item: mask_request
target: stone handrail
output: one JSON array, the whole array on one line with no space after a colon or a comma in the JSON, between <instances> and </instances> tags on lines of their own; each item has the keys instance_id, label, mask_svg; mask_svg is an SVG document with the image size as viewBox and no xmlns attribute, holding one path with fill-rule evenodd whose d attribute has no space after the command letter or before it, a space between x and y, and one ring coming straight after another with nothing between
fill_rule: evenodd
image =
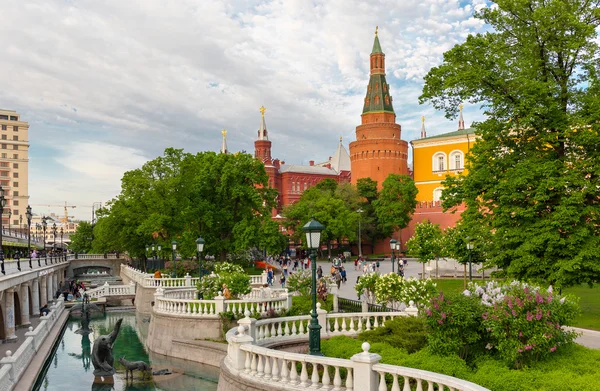
<instances>
[{"instance_id":1,"label":"stone handrail","mask_svg":"<svg viewBox=\"0 0 600 391\"><path fill-rule=\"evenodd\" d=\"M163 296L164 298L175 299L181 299L192 300L197 299L198 290L194 287L190 287L188 288L170 289L164 291Z\"/></svg>"},{"instance_id":2,"label":"stone handrail","mask_svg":"<svg viewBox=\"0 0 600 391\"><path fill-rule=\"evenodd\" d=\"M305 327L311 317L307 316L282 318L259 321L251 319L246 312L246 317L238 322L239 326L230 330L226 335L228 345L228 353L222 365L235 377L239 377L255 388L281 387L283 383L286 390L323 389L343 390L378 391L411 391L416 384L416 390L433 390L436 384L439 390L446 389L453 391L490 391L485 388L467 381L436 373L416 369L383 364L379 364L381 356L369 352L370 346L366 341L362 346L363 352L356 354L349 360L286 352L282 350L269 349L266 345L273 344L281 346L288 342L297 342L298 338L308 340L308 332ZM370 327L373 319L373 328L383 325L385 319L416 314L417 310L412 302L404 315L396 313L372 313L334 314L328 318L326 311L317 309L320 324L336 322L340 328L327 331L325 327L321 329L321 338L343 333L357 333ZM386 374L392 378L392 385L386 384ZM364 318L362 327L357 327ZM297 367L301 368L298 374Z\"/></svg>"},{"instance_id":3,"label":"stone handrail","mask_svg":"<svg viewBox=\"0 0 600 391\"><path fill-rule=\"evenodd\" d=\"M252 288L251 292L247 294L242 296L243 299L251 299L264 298L265 296L265 292L264 288ZM270 288L270 292L269 297L275 298L276 297L280 297L284 295L285 294L289 294L288 289L282 288Z\"/></svg>"},{"instance_id":4,"label":"stone handrail","mask_svg":"<svg viewBox=\"0 0 600 391\"><path fill-rule=\"evenodd\" d=\"M243 375L241 376L261 381L285 384L285 389L296 390L304 390L308 388L319 389L327 389L333 384L335 390L354 390L353 370L353 361L343 359L331 358L293 353L270 349L254 345L243 345L239 348L245 355ZM297 370L298 363L301 367L299 374ZM322 367L322 371L316 370ZM309 376L309 366L311 371Z\"/></svg>"},{"instance_id":5,"label":"stone handrail","mask_svg":"<svg viewBox=\"0 0 600 391\"><path fill-rule=\"evenodd\" d=\"M385 375L387 374L391 375L393 379L391 391L401 391L400 384L403 384L403 390L410 390L410 383L416 384L417 389L423 389L433 390L436 383L439 390L445 389L444 387L448 388L452 391L456 390L467 391L489 391L488 389L467 381L445 375L417 369L384 364L377 364L372 367L373 371L377 372L379 376L379 385L378 390L389 390L386 384Z\"/></svg>"},{"instance_id":6,"label":"stone handrail","mask_svg":"<svg viewBox=\"0 0 600 391\"><path fill-rule=\"evenodd\" d=\"M328 313L326 316L326 322L323 328L325 333L331 335L356 335L362 332L377 328L385 323L385 321L393 319L400 316L408 316L417 313L417 308L413 306L408 308L404 311L400 312L387 312L381 313L377 312L371 313ZM371 326L371 320L373 320L373 326Z\"/></svg>"},{"instance_id":7,"label":"stone handrail","mask_svg":"<svg viewBox=\"0 0 600 391\"><path fill-rule=\"evenodd\" d=\"M44 341L49 332L54 326L64 309L64 301L61 296L50 308L50 312L45 316L41 316L39 325L34 330L31 326L26 334L25 332L26 339L17 350L14 354L10 351L6 351L6 356L0 360L2 367L0 370L0 390L12 390L18 382L27 367Z\"/></svg>"},{"instance_id":8,"label":"stone handrail","mask_svg":"<svg viewBox=\"0 0 600 391\"><path fill-rule=\"evenodd\" d=\"M90 299L95 298L105 297L112 296L118 296L135 295L135 283L131 282L130 284L124 285L109 285L107 281L101 286L80 293L87 293Z\"/></svg>"},{"instance_id":9,"label":"stone handrail","mask_svg":"<svg viewBox=\"0 0 600 391\"><path fill-rule=\"evenodd\" d=\"M151 277L145 278L142 284L145 287L168 288L191 287L195 286L199 281L199 277L192 277L188 275L186 277L180 278L157 278Z\"/></svg>"},{"instance_id":10,"label":"stone handrail","mask_svg":"<svg viewBox=\"0 0 600 391\"><path fill-rule=\"evenodd\" d=\"M196 318L201 317L216 318L220 313L227 312L232 312L236 314L255 313L265 313L271 310L278 312L288 309L291 305L291 296L287 295L274 298L263 298L234 300L226 299L220 294L212 300L197 300L194 298L178 298L177 295L183 295L188 297L189 293L184 294L178 293L170 293L159 287L154 295L155 299L154 312L182 317L188 316Z\"/></svg>"}]
</instances>

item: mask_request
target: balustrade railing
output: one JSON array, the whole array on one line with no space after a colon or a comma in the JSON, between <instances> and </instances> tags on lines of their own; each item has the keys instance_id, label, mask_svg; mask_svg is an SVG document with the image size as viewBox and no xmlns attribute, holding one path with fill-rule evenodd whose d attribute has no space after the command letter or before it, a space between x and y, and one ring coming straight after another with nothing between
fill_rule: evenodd
<instances>
[{"instance_id":1,"label":"balustrade railing","mask_svg":"<svg viewBox=\"0 0 600 391\"><path fill-rule=\"evenodd\" d=\"M174 299L178 299L193 300L197 299L198 291L194 286L189 288L173 289L165 290L163 294L164 298Z\"/></svg>"},{"instance_id":2,"label":"balustrade railing","mask_svg":"<svg viewBox=\"0 0 600 391\"><path fill-rule=\"evenodd\" d=\"M96 298L112 296L124 296L135 295L135 283L131 282L130 284L124 285L109 285L107 281L103 285L96 288L85 291L86 292L81 291L81 294L85 293L91 298Z\"/></svg>"},{"instance_id":3,"label":"balustrade railing","mask_svg":"<svg viewBox=\"0 0 600 391\"><path fill-rule=\"evenodd\" d=\"M64 301L61 296L55 303L50 306L50 312L45 316L40 316L40 322L34 330L31 326L26 334L25 332L26 339L14 353L7 351L6 356L0 360L0 365L3 365L0 369L0 390L12 390L18 382L29 364L64 310Z\"/></svg>"},{"instance_id":4,"label":"balustrade railing","mask_svg":"<svg viewBox=\"0 0 600 391\"><path fill-rule=\"evenodd\" d=\"M274 387L284 385L285 390L301 390L308 389L378 391L446 390L455 391L490 391L485 388L467 381L436 373L410 368L383 364L379 364L381 356L369 352L370 346L366 341L362 346L363 352L353 355L350 360L286 352L282 350L268 349L269 345L285 345L286 341L297 343L299 339L308 340L308 326L311 316L289 317L256 321L247 315L238 322L239 326L230 330L226 335L228 345L228 353L222 365L235 377L239 377L259 389L270 385ZM327 314L324 310L317 309L320 324L327 326L321 329L321 338L342 334L354 335L364 330L377 328L387 320L400 316L416 315L417 311L412 302L405 312L372 313Z\"/></svg>"},{"instance_id":5,"label":"balustrade railing","mask_svg":"<svg viewBox=\"0 0 600 391\"><path fill-rule=\"evenodd\" d=\"M218 314L224 311L218 311L217 304L217 300L196 300L174 299L169 299L155 296L154 312L166 315L170 315L186 317L209 318L218 318Z\"/></svg>"}]
</instances>

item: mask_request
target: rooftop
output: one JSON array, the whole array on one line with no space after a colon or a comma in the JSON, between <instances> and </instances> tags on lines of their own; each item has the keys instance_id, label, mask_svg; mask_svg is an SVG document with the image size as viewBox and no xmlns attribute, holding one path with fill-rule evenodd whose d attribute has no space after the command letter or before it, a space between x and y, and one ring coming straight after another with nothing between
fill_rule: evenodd
<instances>
[{"instance_id":1,"label":"rooftop","mask_svg":"<svg viewBox=\"0 0 600 391\"><path fill-rule=\"evenodd\" d=\"M326 167L319 166L291 165L282 165L279 172L284 173L288 172L295 173L315 174L320 175L337 175L338 173L333 169Z\"/></svg>"},{"instance_id":2,"label":"rooftop","mask_svg":"<svg viewBox=\"0 0 600 391\"><path fill-rule=\"evenodd\" d=\"M451 132L445 133L440 134L419 139L412 141L420 141L434 139L442 138L453 137L463 136L476 133L474 128L466 128L468 129L463 129Z\"/></svg>"}]
</instances>

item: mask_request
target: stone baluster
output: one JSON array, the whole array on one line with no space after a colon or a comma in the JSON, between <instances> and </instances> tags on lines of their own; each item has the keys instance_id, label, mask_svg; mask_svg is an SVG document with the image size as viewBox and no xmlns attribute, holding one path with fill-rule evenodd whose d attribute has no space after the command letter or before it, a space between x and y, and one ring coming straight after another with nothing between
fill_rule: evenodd
<instances>
[{"instance_id":1,"label":"stone baluster","mask_svg":"<svg viewBox=\"0 0 600 391\"><path fill-rule=\"evenodd\" d=\"M326 316L328 311L321 309L321 303L317 303L316 305L317 307L317 311L318 321L321 326L320 335L323 337L327 336L328 330L328 326Z\"/></svg>"},{"instance_id":2,"label":"stone baluster","mask_svg":"<svg viewBox=\"0 0 600 391\"><path fill-rule=\"evenodd\" d=\"M242 325L238 326L237 334L230 338L229 345L228 354L231 361L235 369L240 371L244 371L247 367L248 361L248 353L244 351L239 348L243 345L251 344L254 342L253 338L246 334L246 328Z\"/></svg>"},{"instance_id":3,"label":"stone baluster","mask_svg":"<svg viewBox=\"0 0 600 391\"><path fill-rule=\"evenodd\" d=\"M186 273L185 277L185 286L187 287L191 287L192 285L192 277L188 274L190 273Z\"/></svg>"},{"instance_id":4,"label":"stone baluster","mask_svg":"<svg viewBox=\"0 0 600 391\"><path fill-rule=\"evenodd\" d=\"M214 299L216 303L216 307L215 310L217 314L218 314L222 313L226 311L225 300L226 299L222 296L222 292L218 290L218 294Z\"/></svg>"},{"instance_id":5,"label":"stone baluster","mask_svg":"<svg viewBox=\"0 0 600 391\"><path fill-rule=\"evenodd\" d=\"M370 345L367 341L362 344L363 352L355 355L350 358L353 363L354 377L353 379L354 383L353 389L364 391L376 391L378 388L378 374L372 369L373 365L378 364L381 359L380 355L372 353L369 353Z\"/></svg>"},{"instance_id":6,"label":"stone baluster","mask_svg":"<svg viewBox=\"0 0 600 391\"><path fill-rule=\"evenodd\" d=\"M238 321L238 325L244 326L247 331L247 335L251 337L253 341L256 341L256 319L250 318L250 312L246 310L244 314L246 316Z\"/></svg>"}]
</instances>

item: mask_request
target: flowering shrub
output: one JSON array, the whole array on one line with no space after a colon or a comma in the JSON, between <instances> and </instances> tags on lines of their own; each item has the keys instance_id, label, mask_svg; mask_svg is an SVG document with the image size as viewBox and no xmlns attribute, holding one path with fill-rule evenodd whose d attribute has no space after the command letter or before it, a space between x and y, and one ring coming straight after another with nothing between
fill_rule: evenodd
<instances>
[{"instance_id":1,"label":"flowering shrub","mask_svg":"<svg viewBox=\"0 0 600 391\"><path fill-rule=\"evenodd\" d=\"M231 298L237 298L242 295L249 293L251 289L250 287L249 276L246 274L241 266L225 262L224 263L215 263L215 273L208 275L202 277L197 285L198 291L202 293L204 299L213 299L222 289L223 284L226 284L231 294Z\"/></svg>"},{"instance_id":2,"label":"flowering shrub","mask_svg":"<svg viewBox=\"0 0 600 391\"><path fill-rule=\"evenodd\" d=\"M301 296L307 296L310 294L312 285L312 278L310 270L298 270L287 277L286 286L290 292L297 292Z\"/></svg>"},{"instance_id":3,"label":"flowering shrub","mask_svg":"<svg viewBox=\"0 0 600 391\"><path fill-rule=\"evenodd\" d=\"M389 273L380 276L376 281L374 293L376 302L385 305L389 305L393 308L398 308L402 302L400 298L404 287L404 279L396 273Z\"/></svg>"},{"instance_id":4,"label":"flowering shrub","mask_svg":"<svg viewBox=\"0 0 600 391\"><path fill-rule=\"evenodd\" d=\"M417 306L421 307L430 301L432 297L438 293L436 284L431 279L419 280L412 277L408 279L404 279L403 288L399 296L399 301L408 305L409 301L413 301Z\"/></svg>"},{"instance_id":5,"label":"flowering shrub","mask_svg":"<svg viewBox=\"0 0 600 391\"><path fill-rule=\"evenodd\" d=\"M174 268L175 264L171 261L165 261L165 271L170 274L171 273L176 273L178 277L182 277L188 274L192 274L192 272L197 272L199 268L198 262L190 260L181 260L176 262L177 269L175 272Z\"/></svg>"},{"instance_id":6,"label":"flowering shrub","mask_svg":"<svg viewBox=\"0 0 600 391\"><path fill-rule=\"evenodd\" d=\"M367 301L371 304L375 302L375 290L377 282L380 277L380 273L374 272L372 273L366 273L361 276L355 287L356 292L359 297L365 293Z\"/></svg>"},{"instance_id":7,"label":"flowering shrub","mask_svg":"<svg viewBox=\"0 0 600 391\"><path fill-rule=\"evenodd\" d=\"M221 263L216 263L214 266L214 273L220 275L220 274L235 273L244 273L244 269L240 265L227 262L219 262Z\"/></svg>"},{"instance_id":8,"label":"flowering shrub","mask_svg":"<svg viewBox=\"0 0 600 391\"><path fill-rule=\"evenodd\" d=\"M553 295L552 286L545 291L539 287L514 281L503 285L491 282L483 286L471 283L462 295L449 299L442 294L431 300L430 305L425 312L426 320L430 333L430 349L442 354L457 353L464 357L471 351L478 348L495 353L512 366L519 368L531 361L542 360L562 346L572 343L577 333L564 330L562 326L569 325L578 313L578 306L571 298Z\"/></svg>"}]
</instances>

